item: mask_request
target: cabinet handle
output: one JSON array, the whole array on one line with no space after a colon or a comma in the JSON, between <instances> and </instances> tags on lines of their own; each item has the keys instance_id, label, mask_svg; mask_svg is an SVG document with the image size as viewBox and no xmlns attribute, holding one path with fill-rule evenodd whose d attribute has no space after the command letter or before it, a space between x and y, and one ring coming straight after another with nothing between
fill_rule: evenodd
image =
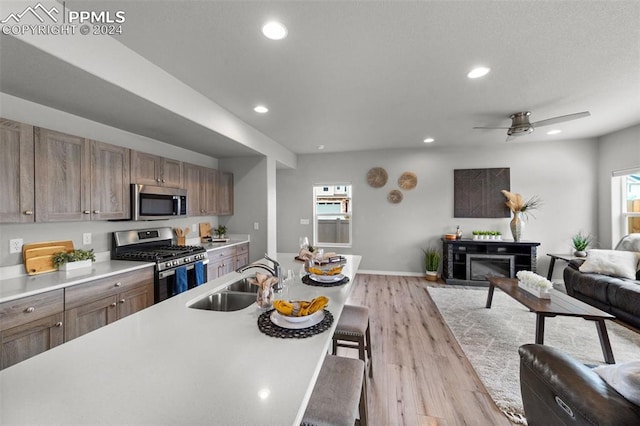
<instances>
[{"instance_id":1,"label":"cabinet handle","mask_svg":"<svg viewBox=\"0 0 640 426\"><path fill-rule=\"evenodd\" d=\"M162 179L158 178L156 180L158 183L162 181L160 180Z\"/></svg>"},{"instance_id":2,"label":"cabinet handle","mask_svg":"<svg viewBox=\"0 0 640 426\"><path fill-rule=\"evenodd\" d=\"M28 215L33 215L33 211L31 210L27 210L23 212L25 213L23 214Z\"/></svg>"},{"instance_id":3,"label":"cabinet handle","mask_svg":"<svg viewBox=\"0 0 640 426\"><path fill-rule=\"evenodd\" d=\"M55 325L55 327L62 327L63 323L61 322L57 322Z\"/></svg>"},{"instance_id":4,"label":"cabinet handle","mask_svg":"<svg viewBox=\"0 0 640 426\"><path fill-rule=\"evenodd\" d=\"M98 214L101 212L98 210L94 210L93 212L94 214Z\"/></svg>"},{"instance_id":5,"label":"cabinet handle","mask_svg":"<svg viewBox=\"0 0 640 426\"><path fill-rule=\"evenodd\" d=\"M125 299L121 299L119 302L122 304L126 303L125 302Z\"/></svg>"},{"instance_id":6,"label":"cabinet handle","mask_svg":"<svg viewBox=\"0 0 640 426\"><path fill-rule=\"evenodd\" d=\"M165 183L165 179L162 179L161 182L164 183Z\"/></svg>"},{"instance_id":7,"label":"cabinet handle","mask_svg":"<svg viewBox=\"0 0 640 426\"><path fill-rule=\"evenodd\" d=\"M115 302L109 305L112 307L116 307L117 305Z\"/></svg>"},{"instance_id":8,"label":"cabinet handle","mask_svg":"<svg viewBox=\"0 0 640 426\"><path fill-rule=\"evenodd\" d=\"M35 307L29 307L24 311L27 313L33 313L35 311Z\"/></svg>"},{"instance_id":9,"label":"cabinet handle","mask_svg":"<svg viewBox=\"0 0 640 426\"><path fill-rule=\"evenodd\" d=\"M90 214L90 210L85 210L84 209L83 214Z\"/></svg>"},{"instance_id":10,"label":"cabinet handle","mask_svg":"<svg viewBox=\"0 0 640 426\"><path fill-rule=\"evenodd\" d=\"M121 282L117 282L113 285L116 287L120 287L121 286Z\"/></svg>"}]
</instances>

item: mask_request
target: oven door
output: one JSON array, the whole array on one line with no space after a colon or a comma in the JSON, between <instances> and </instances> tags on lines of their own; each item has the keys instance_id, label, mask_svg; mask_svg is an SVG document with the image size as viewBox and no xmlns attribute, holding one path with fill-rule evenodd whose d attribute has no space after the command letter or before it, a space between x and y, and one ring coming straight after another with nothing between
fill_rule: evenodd
<instances>
[{"instance_id":1,"label":"oven door","mask_svg":"<svg viewBox=\"0 0 640 426\"><path fill-rule=\"evenodd\" d=\"M177 289L176 276L176 268L173 268L157 273L154 292L154 302L158 303L171 297L177 294L176 289ZM196 283L195 264L193 264L186 265L187 271L187 285L188 289L196 288ZM203 262L203 283L208 281L207 272L207 267L208 259Z\"/></svg>"}]
</instances>

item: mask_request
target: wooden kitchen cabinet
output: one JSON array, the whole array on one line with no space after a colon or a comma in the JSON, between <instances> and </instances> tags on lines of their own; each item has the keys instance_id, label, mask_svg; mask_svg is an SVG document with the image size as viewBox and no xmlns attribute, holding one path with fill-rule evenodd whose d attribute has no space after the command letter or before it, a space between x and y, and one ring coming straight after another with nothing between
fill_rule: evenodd
<instances>
[{"instance_id":1,"label":"wooden kitchen cabinet","mask_svg":"<svg viewBox=\"0 0 640 426\"><path fill-rule=\"evenodd\" d=\"M234 200L233 177L233 173L217 171L216 194L216 206L215 215L233 215L234 209Z\"/></svg>"},{"instance_id":2,"label":"wooden kitchen cabinet","mask_svg":"<svg viewBox=\"0 0 640 426\"><path fill-rule=\"evenodd\" d=\"M183 164L179 161L158 156L151 154L132 150L131 155L131 183L179 188L183 188Z\"/></svg>"},{"instance_id":3,"label":"wooden kitchen cabinet","mask_svg":"<svg viewBox=\"0 0 640 426\"><path fill-rule=\"evenodd\" d=\"M91 220L105 220L130 219L130 149L96 141L91 141L91 207Z\"/></svg>"},{"instance_id":4,"label":"wooden kitchen cabinet","mask_svg":"<svg viewBox=\"0 0 640 426\"><path fill-rule=\"evenodd\" d=\"M249 244L247 243L236 246L236 258L235 269L245 266L249 264Z\"/></svg>"},{"instance_id":5,"label":"wooden kitchen cabinet","mask_svg":"<svg viewBox=\"0 0 640 426\"><path fill-rule=\"evenodd\" d=\"M77 136L69 135L42 128L35 128L35 204L37 208L36 217L36 222L75 221L91 220L89 197L90 187L89 171L90 167L90 147L86 139Z\"/></svg>"},{"instance_id":6,"label":"wooden kitchen cabinet","mask_svg":"<svg viewBox=\"0 0 640 426\"><path fill-rule=\"evenodd\" d=\"M236 262L236 246L232 246L230 247L225 247L207 252L208 254L209 262L207 271L209 280L223 276L234 271Z\"/></svg>"},{"instance_id":7,"label":"wooden kitchen cabinet","mask_svg":"<svg viewBox=\"0 0 640 426\"><path fill-rule=\"evenodd\" d=\"M34 153L33 126L26 124L0 118L0 193L3 199L0 205L0 223L29 223L35 221L34 208Z\"/></svg>"},{"instance_id":8,"label":"wooden kitchen cabinet","mask_svg":"<svg viewBox=\"0 0 640 426\"><path fill-rule=\"evenodd\" d=\"M63 343L64 339L63 317L64 301L64 292L60 289L18 299L0 304L0 369L5 368L29 358Z\"/></svg>"},{"instance_id":9,"label":"wooden kitchen cabinet","mask_svg":"<svg viewBox=\"0 0 640 426\"><path fill-rule=\"evenodd\" d=\"M184 163L183 167L185 188L188 190L188 212L189 216L199 216L214 215L216 210L216 190L217 174L216 170L196 165Z\"/></svg>"},{"instance_id":10,"label":"wooden kitchen cabinet","mask_svg":"<svg viewBox=\"0 0 640 426\"><path fill-rule=\"evenodd\" d=\"M109 324L115 321L152 305L154 300L154 287L153 268L144 268L146 269L116 275L69 287L65 289L65 342Z\"/></svg>"},{"instance_id":11,"label":"wooden kitchen cabinet","mask_svg":"<svg viewBox=\"0 0 640 426\"><path fill-rule=\"evenodd\" d=\"M36 222L102 220L126 219L130 218L130 149L40 128L35 128L35 188Z\"/></svg>"}]
</instances>

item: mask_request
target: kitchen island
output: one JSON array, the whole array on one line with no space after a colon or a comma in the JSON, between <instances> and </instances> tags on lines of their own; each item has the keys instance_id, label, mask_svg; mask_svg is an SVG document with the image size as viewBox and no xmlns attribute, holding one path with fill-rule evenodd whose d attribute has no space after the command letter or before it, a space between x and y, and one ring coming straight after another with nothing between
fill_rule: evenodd
<instances>
[{"instance_id":1,"label":"kitchen island","mask_svg":"<svg viewBox=\"0 0 640 426\"><path fill-rule=\"evenodd\" d=\"M295 253L280 253L277 257L285 276L290 269L296 276L285 283L285 290L278 297L293 300L309 300L322 294L331 299L327 307L335 319L330 329L312 337L301 339L284 339L267 336L259 331L256 321L261 312L255 304L236 312L215 312L189 308L190 303L235 281L241 277L253 274L252 268L242 274L232 273L204 284L0 372L0 424L192 424L237 425L299 425L344 304L349 296L360 261L360 256L348 256L343 273L350 278L349 283L338 287L315 287L301 283L302 263L294 260Z\"/></svg>"}]
</instances>

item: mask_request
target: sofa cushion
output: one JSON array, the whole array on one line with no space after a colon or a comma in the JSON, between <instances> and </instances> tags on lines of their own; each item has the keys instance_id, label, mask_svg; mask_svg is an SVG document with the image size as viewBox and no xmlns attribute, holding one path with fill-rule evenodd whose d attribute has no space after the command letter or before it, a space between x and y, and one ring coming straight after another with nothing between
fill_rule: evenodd
<instances>
[{"instance_id":1,"label":"sofa cushion","mask_svg":"<svg viewBox=\"0 0 640 426\"><path fill-rule=\"evenodd\" d=\"M640 233L633 233L625 236L619 241L615 248L617 250L629 251L640 252Z\"/></svg>"},{"instance_id":2,"label":"sofa cushion","mask_svg":"<svg viewBox=\"0 0 640 426\"><path fill-rule=\"evenodd\" d=\"M620 280L614 285L607 285L607 300L609 304L623 311L640 319L640 282L629 280Z\"/></svg>"},{"instance_id":3,"label":"sofa cushion","mask_svg":"<svg viewBox=\"0 0 640 426\"><path fill-rule=\"evenodd\" d=\"M593 369L599 376L619 393L628 400L633 403L640 406L640 360L616 364L599 366Z\"/></svg>"},{"instance_id":4,"label":"sofa cushion","mask_svg":"<svg viewBox=\"0 0 640 426\"><path fill-rule=\"evenodd\" d=\"M640 259L640 253L628 251L606 250L593 249L588 251L587 257L585 261L578 269L584 273L593 273L625 278L631 279L635 279L638 268L638 263Z\"/></svg>"}]
</instances>

